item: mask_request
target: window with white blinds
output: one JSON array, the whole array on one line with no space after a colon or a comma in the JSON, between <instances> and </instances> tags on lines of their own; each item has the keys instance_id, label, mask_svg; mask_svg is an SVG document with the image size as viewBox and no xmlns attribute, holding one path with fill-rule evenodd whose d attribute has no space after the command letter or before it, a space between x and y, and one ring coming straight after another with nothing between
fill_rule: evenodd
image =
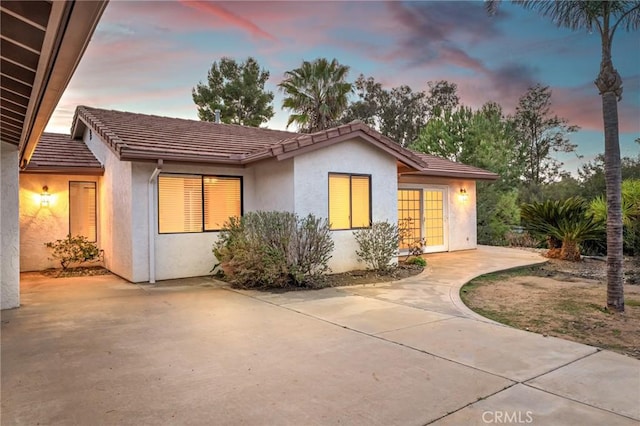
<instances>
[{"instance_id":1,"label":"window with white blinds","mask_svg":"<svg viewBox=\"0 0 640 426\"><path fill-rule=\"evenodd\" d=\"M230 217L239 217L241 214L241 179L234 177L203 177L204 193L205 231L211 231L220 230Z\"/></svg>"},{"instance_id":2,"label":"window with white blinds","mask_svg":"<svg viewBox=\"0 0 640 426\"><path fill-rule=\"evenodd\" d=\"M187 233L220 230L229 217L241 215L241 186L242 181L240 177L194 176L173 175L161 175L158 179L158 207L159 233Z\"/></svg>"},{"instance_id":3,"label":"window with white blinds","mask_svg":"<svg viewBox=\"0 0 640 426\"><path fill-rule=\"evenodd\" d=\"M97 221L96 198L96 182L79 182L71 181L69 184L69 234L72 236L85 236L89 241L94 242L97 240Z\"/></svg>"},{"instance_id":4,"label":"window with white blinds","mask_svg":"<svg viewBox=\"0 0 640 426\"><path fill-rule=\"evenodd\" d=\"M339 174L329 173L329 215L330 229L334 230L358 228L368 228L371 224L371 196L370 183L371 177L367 175L359 175Z\"/></svg>"}]
</instances>

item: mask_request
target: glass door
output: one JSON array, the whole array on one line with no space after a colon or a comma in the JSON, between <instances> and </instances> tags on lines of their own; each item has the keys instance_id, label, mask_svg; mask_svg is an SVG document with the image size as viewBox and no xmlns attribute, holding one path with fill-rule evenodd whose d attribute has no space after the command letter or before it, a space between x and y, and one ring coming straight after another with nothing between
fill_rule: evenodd
<instances>
[{"instance_id":1,"label":"glass door","mask_svg":"<svg viewBox=\"0 0 640 426\"><path fill-rule=\"evenodd\" d=\"M422 225L421 196L422 190L418 189L400 189L398 192L398 225L401 230L402 236L400 243L400 250L404 251L408 250L410 245L419 244L422 237Z\"/></svg>"},{"instance_id":2,"label":"glass door","mask_svg":"<svg viewBox=\"0 0 640 426\"><path fill-rule=\"evenodd\" d=\"M426 188L423 192L423 197L424 201L423 206L423 234L425 238L425 252L439 252L448 250L448 236L446 231L447 223L447 194L446 189L432 188Z\"/></svg>"}]
</instances>

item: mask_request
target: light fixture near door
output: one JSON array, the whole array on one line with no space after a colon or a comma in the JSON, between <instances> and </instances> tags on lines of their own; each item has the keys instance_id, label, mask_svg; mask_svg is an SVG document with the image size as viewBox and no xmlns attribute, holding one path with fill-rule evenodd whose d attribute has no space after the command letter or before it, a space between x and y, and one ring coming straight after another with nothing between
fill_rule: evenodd
<instances>
[{"instance_id":1,"label":"light fixture near door","mask_svg":"<svg viewBox=\"0 0 640 426\"><path fill-rule=\"evenodd\" d=\"M42 192L40 195L40 203L41 207L48 207L50 204L50 200L51 196L48 191L48 186L46 185L42 187Z\"/></svg>"},{"instance_id":2,"label":"light fixture near door","mask_svg":"<svg viewBox=\"0 0 640 426\"><path fill-rule=\"evenodd\" d=\"M459 193L459 197L460 201L465 202L468 200L468 194L466 189L465 188L461 188Z\"/></svg>"}]
</instances>

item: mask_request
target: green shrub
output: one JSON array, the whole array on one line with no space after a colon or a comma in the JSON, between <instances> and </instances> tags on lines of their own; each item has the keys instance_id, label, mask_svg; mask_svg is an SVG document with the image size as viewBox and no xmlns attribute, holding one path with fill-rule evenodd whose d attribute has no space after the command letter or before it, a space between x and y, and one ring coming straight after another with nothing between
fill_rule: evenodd
<instances>
[{"instance_id":1,"label":"green shrub","mask_svg":"<svg viewBox=\"0 0 640 426\"><path fill-rule=\"evenodd\" d=\"M370 228L359 230L353 233L359 248L356 253L360 261L364 261L369 268L383 272L393 269L395 265L391 264L392 259L398 255L399 238L399 230L397 225L386 222L374 222Z\"/></svg>"},{"instance_id":2,"label":"green shrub","mask_svg":"<svg viewBox=\"0 0 640 426\"><path fill-rule=\"evenodd\" d=\"M426 238L415 238L414 233L414 222L413 218L399 219L398 227L399 245L403 248L407 248L409 256L420 256L423 252L423 248L426 244Z\"/></svg>"},{"instance_id":3,"label":"green shrub","mask_svg":"<svg viewBox=\"0 0 640 426\"><path fill-rule=\"evenodd\" d=\"M60 262L63 270L67 270L70 264L77 263L81 263L100 260L103 252L97 247L96 243L89 241L85 236L73 236L68 235L65 239L45 243L45 247L52 249L52 253L51 258Z\"/></svg>"},{"instance_id":4,"label":"green shrub","mask_svg":"<svg viewBox=\"0 0 640 426\"><path fill-rule=\"evenodd\" d=\"M622 182L622 198L623 234L623 248L625 253L632 256L636 256L640 255L640 180L636 179L629 179ZM604 196L599 196L592 200L590 204L590 210L596 218L606 223L607 217L607 204ZM602 244L606 248L606 239L603 239Z\"/></svg>"},{"instance_id":5,"label":"green shrub","mask_svg":"<svg viewBox=\"0 0 640 426\"><path fill-rule=\"evenodd\" d=\"M580 244L586 240L597 239L601 237L603 230L603 223L588 212L588 204L579 197L573 197L563 201L555 201L535 202L521 206L521 216L525 229L535 237L546 239L549 249L547 257L558 257L562 259L575 261L580 260L581 252Z\"/></svg>"},{"instance_id":6,"label":"green shrub","mask_svg":"<svg viewBox=\"0 0 640 426\"><path fill-rule=\"evenodd\" d=\"M426 267L427 263L427 262L424 258L420 257L409 257L405 262L405 264L416 265L423 267L423 268Z\"/></svg>"},{"instance_id":7,"label":"green shrub","mask_svg":"<svg viewBox=\"0 0 640 426\"><path fill-rule=\"evenodd\" d=\"M334 245L330 235L328 221L311 215L301 218L290 212L251 212L240 218L231 218L221 231L218 241L214 244L213 252L219 262L213 269L221 269L234 286L244 288L267 288L314 287L318 285L320 277L328 271L328 264Z\"/></svg>"}]
</instances>

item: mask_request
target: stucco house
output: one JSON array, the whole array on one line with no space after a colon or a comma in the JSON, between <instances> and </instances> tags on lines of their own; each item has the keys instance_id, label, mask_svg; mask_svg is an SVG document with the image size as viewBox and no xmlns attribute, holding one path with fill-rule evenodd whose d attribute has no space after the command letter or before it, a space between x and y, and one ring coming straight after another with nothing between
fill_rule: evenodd
<instances>
[{"instance_id":1,"label":"stucco house","mask_svg":"<svg viewBox=\"0 0 640 426\"><path fill-rule=\"evenodd\" d=\"M209 274L214 262L211 249L220 228L228 217L259 210L280 210L329 218L336 247L329 265L335 273L362 267L357 261L353 231L377 221L395 222L411 217L414 237L426 239L425 252L476 249L476 180L495 180L498 176L488 171L407 150L359 121L311 134L304 134L108 110L78 106L69 135L44 134L31 161L20 177L21 271L39 270L54 266L43 243L74 234L82 234L95 241L104 251L105 267L132 282L143 282Z\"/></svg>"}]
</instances>

